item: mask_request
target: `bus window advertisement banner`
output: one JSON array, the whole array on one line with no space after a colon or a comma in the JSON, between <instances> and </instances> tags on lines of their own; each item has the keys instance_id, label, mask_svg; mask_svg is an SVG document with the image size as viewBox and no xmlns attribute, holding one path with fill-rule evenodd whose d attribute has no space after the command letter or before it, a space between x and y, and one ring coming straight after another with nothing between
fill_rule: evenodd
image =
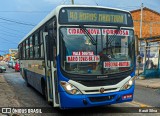
<instances>
[{"instance_id":1,"label":"bus window advertisement banner","mask_svg":"<svg viewBox=\"0 0 160 116\"><path fill-rule=\"evenodd\" d=\"M130 67L130 61L113 61L109 62L104 62L103 67L106 68L110 68L123 67Z\"/></svg>"},{"instance_id":2,"label":"bus window advertisement banner","mask_svg":"<svg viewBox=\"0 0 160 116\"><path fill-rule=\"evenodd\" d=\"M94 55L94 53L92 51L90 52L78 51L80 52L72 52L72 56L66 56L67 62L99 62L100 60L100 56L98 55Z\"/></svg>"},{"instance_id":3,"label":"bus window advertisement banner","mask_svg":"<svg viewBox=\"0 0 160 116\"><path fill-rule=\"evenodd\" d=\"M116 34L118 36L129 36L129 30L124 30L110 29L102 29L102 35L107 35L105 34L111 35L115 35ZM67 28L67 35L84 35L85 33L82 29L78 28ZM92 35L101 35L101 30L100 29L92 28L87 28L88 33Z\"/></svg>"}]
</instances>

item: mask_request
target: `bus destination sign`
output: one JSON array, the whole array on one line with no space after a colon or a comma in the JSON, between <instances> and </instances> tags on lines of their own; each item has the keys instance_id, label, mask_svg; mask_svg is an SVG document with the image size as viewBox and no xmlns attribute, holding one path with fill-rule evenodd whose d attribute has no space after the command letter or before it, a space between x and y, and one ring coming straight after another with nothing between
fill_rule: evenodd
<instances>
[{"instance_id":1,"label":"bus destination sign","mask_svg":"<svg viewBox=\"0 0 160 116\"><path fill-rule=\"evenodd\" d=\"M75 11L69 10L68 12L68 16L70 23L71 21L73 22L77 21L75 22L98 22L96 21L101 22L116 23L124 23L124 15L122 14L110 14L104 13L106 14L102 13L103 14L96 12L95 13L84 11L86 12L82 11Z\"/></svg>"},{"instance_id":2,"label":"bus destination sign","mask_svg":"<svg viewBox=\"0 0 160 116\"><path fill-rule=\"evenodd\" d=\"M94 8L95 9L68 9L66 8L60 11L60 23L96 23L94 22L99 23L105 24L104 23L118 24L122 24L127 25L128 16L131 16L128 13L124 12L117 11L113 10L106 9L100 10L98 8L98 10Z\"/></svg>"}]
</instances>

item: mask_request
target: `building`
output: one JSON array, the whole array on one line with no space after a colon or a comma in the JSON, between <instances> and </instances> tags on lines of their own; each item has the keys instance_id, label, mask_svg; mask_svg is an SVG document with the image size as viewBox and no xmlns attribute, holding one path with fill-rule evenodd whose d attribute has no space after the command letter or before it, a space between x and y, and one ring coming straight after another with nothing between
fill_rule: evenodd
<instances>
[{"instance_id":1,"label":"building","mask_svg":"<svg viewBox=\"0 0 160 116\"><path fill-rule=\"evenodd\" d=\"M12 59L15 60L16 58L17 53L18 55L18 49L9 49L9 54L11 55L11 59L10 60L12 60Z\"/></svg>"},{"instance_id":2,"label":"building","mask_svg":"<svg viewBox=\"0 0 160 116\"><path fill-rule=\"evenodd\" d=\"M140 39L140 31L141 13L141 9L139 9L131 11L132 16L134 21L135 35L137 35L139 42L137 41L136 43L137 49L136 48L137 54L139 50L140 52L140 56L144 57L143 58L143 61L141 66L143 66L143 77L145 74L145 77L160 77L160 61L159 57L160 43L160 13L151 9L144 7L142 11L142 35ZM146 46L148 47L143 47ZM138 44L139 43L139 46Z\"/></svg>"},{"instance_id":3,"label":"building","mask_svg":"<svg viewBox=\"0 0 160 116\"><path fill-rule=\"evenodd\" d=\"M158 36L160 35L160 13L151 9L150 9L146 7L144 7L142 11L142 38L149 38L153 37ZM139 9L131 11L132 16L134 21L135 35L137 35L139 39L140 37L140 29L141 13L141 9Z\"/></svg>"},{"instance_id":4,"label":"building","mask_svg":"<svg viewBox=\"0 0 160 116\"><path fill-rule=\"evenodd\" d=\"M0 61L4 60L3 59L3 56L0 55Z\"/></svg>"},{"instance_id":5,"label":"building","mask_svg":"<svg viewBox=\"0 0 160 116\"><path fill-rule=\"evenodd\" d=\"M3 60L7 62L8 61L10 60L10 54L6 54L3 56Z\"/></svg>"},{"instance_id":6,"label":"building","mask_svg":"<svg viewBox=\"0 0 160 116\"><path fill-rule=\"evenodd\" d=\"M18 49L9 49L9 54L14 54L18 52Z\"/></svg>"},{"instance_id":7,"label":"building","mask_svg":"<svg viewBox=\"0 0 160 116\"><path fill-rule=\"evenodd\" d=\"M146 41L147 41L148 46L150 44L152 44L152 46L158 46L160 44L160 13L151 9L150 9L146 7L144 7L142 11L142 33L141 40L140 38L140 30L141 14L141 9L139 9L131 11L131 12L134 22L135 35L137 35L139 41L140 40L142 41L141 42L137 42L137 47L136 51L138 54L138 51L143 52L142 54L144 54L141 56L144 56L145 47L138 48L139 44L142 46L144 46ZM158 52L158 47L157 48L153 47L149 50L152 52L154 52L154 53L147 53L151 55L147 55L149 56L153 56L153 54L156 55L156 52ZM155 42L156 43L151 43L151 42Z\"/></svg>"}]
</instances>

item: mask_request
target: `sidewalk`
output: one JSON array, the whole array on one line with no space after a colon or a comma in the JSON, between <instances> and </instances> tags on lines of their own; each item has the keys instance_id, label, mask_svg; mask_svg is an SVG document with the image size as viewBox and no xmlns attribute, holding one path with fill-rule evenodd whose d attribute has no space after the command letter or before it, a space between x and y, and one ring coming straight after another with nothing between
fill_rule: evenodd
<instances>
[{"instance_id":1,"label":"sidewalk","mask_svg":"<svg viewBox=\"0 0 160 116\"><path fill-rule=\"evenodd\" d=\"M156 89L160 89L160 78L149 78L145 79L144 77L144 79L140 79L140 76L136 79L135 84L137 85L146 87ZM139 73L142 73L144 71L140 70ZM138 72L136 69L136 76Z\"/></svg>"},{"instance_id":2,"label":"sidewalk","mask_svg":"<svg viewBox=\"0 0 160 116\"><path fill-rule=\"evenodd\" d=\"M135 84L137 85L146 87L156 89L160 89L160 78L152 78L148 79L140 80L142 79L136 79Z\"/></svg>"},{"instance_id":3,"label":"sidewalk","mask_svg":"<svg viewBox=\"0 0 160 116\"><path fill-rule=\"evenodd\" d=\"M0 75L0 94L1 92L0 97L0 107L19 107L20 105L18 101L17 100L15 93L13 91L11 85L10 87L8 83L7 83L2 75Z\"/></svg>"},{"instance_id":4,"label":"sidewalk","mask_svg":"<svg viewBox=\"0 0 160 116\"><path fill-rule=\"evenodd\" d=\"M5 107L3 108L8 107L16 107L20 106L15 96L15 94L12 90L12 89L5 80L3 76L1 74L0 76L0 107ZM0 116L9 116L9 114L4 114L0 113Z\"/></svg>"}]
</instances>

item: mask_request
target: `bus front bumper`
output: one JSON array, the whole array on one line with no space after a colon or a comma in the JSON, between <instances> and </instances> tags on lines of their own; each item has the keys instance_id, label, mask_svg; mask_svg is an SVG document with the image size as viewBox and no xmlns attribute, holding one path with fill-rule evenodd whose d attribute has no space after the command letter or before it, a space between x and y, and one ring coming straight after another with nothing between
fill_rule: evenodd
<instances>
[{"instance_id":1,"label":"bus front bumper","mask_svg":"<svg viewBox=\"0 0 160 116\"><path fill-rule=\"evenodd\" d=\"M77 95L72 95L65 92L60 92L60 103L61 109L63 109L78 108L89 107L100 106L114 104L119 103L132 101L133 100L134 86L134 84L130 89L122 91L114 92L111 93L97 94Z\"/></svg>"}]
</instances>

